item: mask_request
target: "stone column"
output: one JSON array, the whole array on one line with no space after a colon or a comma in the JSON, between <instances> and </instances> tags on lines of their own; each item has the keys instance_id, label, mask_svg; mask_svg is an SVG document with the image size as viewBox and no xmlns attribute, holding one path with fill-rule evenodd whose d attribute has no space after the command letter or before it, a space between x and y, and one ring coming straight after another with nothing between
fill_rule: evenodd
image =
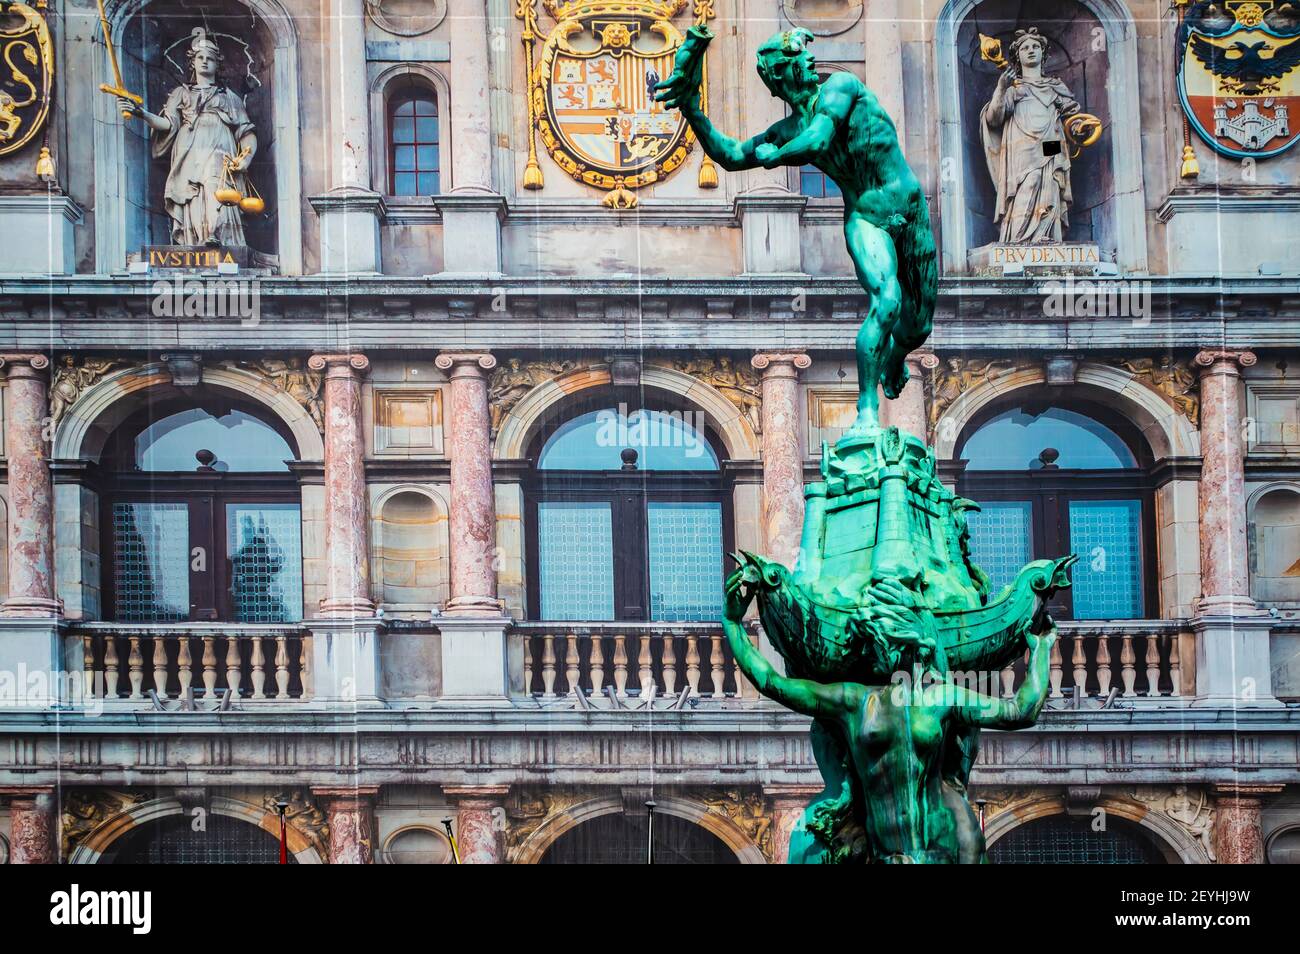
<instances>
[{"instance_id":1,"label":"stone column","mask_svg":"<svg viewBox=\"0 0 1300 954\"><path fill-rule=\"evenodd\" d=\"M10 795L11 836L10 841L10 863L15 865L28 864L58 864L58 859L54 841L56 800L53 789L48 787L15 787L11 788L0 788L0 795Z\"/></svg>"},{"instance_id":2,"label":"stone column","mask_svg":"<svg viewBox=\"0 0 1300 954\"><path fill-rule=\"evenodd\" d=\"M452 124L449 191L433 200L444 221L443 272L459 274L498 275L503 272L500 244L500 221L505 212L505 202L492 183L493 159L489 89L484 79L489 75L489 26L485 0L449 0L447 17L452 63L448 73Z\"/></svg>"},{"instance_id":3,"label":"stone column","mask_svg":"<svg viewBox=\"0 0 1300 954\"><path fill-rule=\"evenodd\" d=\"M1200 367L1200 424L1202 463L1200 488L1202 612L1209 610L1235 612L1254 610L1254 603L1250 596L1247 556L1247 530L1244 483L1244 444L1239 399L1240 368L1254 366L1258 358L1249 351L1201 351L1194 360Z\"/></svg>"},{"instance_id":4,"label":"stone column","mask_svg":"<svg viewBox=\"0 0 1300 954\"><path fill-rule=\"evenodd\" d=\"M1264 850L1261 823L1261 809L1264 796L1281 792L1285 786L1277 785L1216 786L1213 843L1218 864L1263 864Z\"/></svg>"},{"instance_id":5,"label":"stone column","mask_svg":"<svg viewBox=\"0 0 1300 954\"><path fill-rule=\"evenodd\" d=\"M63 609L55 594L53 566L53 495L45 430L49 414L47 390L48 357L37 355L5 355L0 365L7 368L8 385L5 400L6 453L8 468L8 549L9 594L0 611L10 617L58 617Z\"/></svg>"},{"instance_id":6,"label":"stone column","mask_svg":"<svg viewBox=\"0 0 1300 954\"><path fill-rule=\"evenodd\" d=\"M374 605L370 599L365 451L361 394L361 377L369 367L369 360L361 354L312 355L308 363L311 371L325 371L324 390L325 419L324 452L327 564L326 596L320 602L320 615L328 618L369 617L374 615Z\"/></svg>"},{"instance_id":7,"label":"stone column","mask_svg":"<svg viewBox=\"0 0 1300 954\"><path fill-rule=\"evenodd\" d=\"M787 785L764 786L764 793L770 801L772 821L771 828L770 864L788 864L790 843L792 834L802 818L804 810L811 798L820 793L821 788L817 786Z\"/></svg>"},{"instance_id":8,"label":"stone column","mask_svg":"<svg viewBox=\"0 0 1300 954\"><path fill-rule=\"evenodd\" d=\"M798 555L804 512L803 456L799 438L799 371L812 365L810 357L802 353L757 353L752 359L752 366L762 372L761 449L763 468L763 541L765 556L793 568Z\"/></svg>"},{"instance_id":9,"label":"stone column","mask_svg":"<svg viewBox=\"0 0 1300 954\"><path fill-rule=\"evenodd\" d=\"M1200 368L1200 434L1202 462L1199 490L1201 598L1195 604L1192 626L1197 638L1196 705L1226 707L1280 705L1272 695L1268 616L1257 608L1249 592L1247 528L1244 482L1244 445L1239 390L1241 368L1253 366L1257 360L1253 352L1207 350L1196 355L1195 362Z\"/></svg>"},{"instance_id":10,"label":"stone column","mask_svg":"<svg viewBox=\"0 0 1300 954\"><path fill-rule=\"evenodd\" d=\"M327 68L329 117L328 141L331 152L331 187L325 194L309 198L321 219L321 271L327 273L374 273L381 270L379 226L384 214L383 198L372 188L370 159L369 94L365 40L364 0L329 0L329 44Z\"/></svg>"},{"instance_id":11,"label":"stone column","mask_svg":"<svg viewBox=\"0 0 1300 954\"><path fill-rule=\"evenodd\" d=\"M451 488L449 519L451 586L447 614L500 616L501 604L496 595L495 552L495 517L488 398L488 374L496 365L496 359L488 353L444 353L437 356L435 365L450 376L447 422Z\"/></svg>"},{"instance_id":12,"label":"stone column","mask_svg":"<svg viewBox=\"0 0 1300 954\"><path fill-rule=\"evenodd\" d=\"M939 364L938 358L930 352L916 352L909 356L906 363L909 371L909 380L898 400L882 400L882 421L887 426L896 426L902 431L918 437L923 441L927 441L927 419L924 389L924 377Z\"/></svg>"},{"instance_id":13,"label":"stone column","mask_svg":"<svg viewBox=\"0 0 1300 954\"><path fill-rule=\"evenodd\" d=\"M501 832L497 829L504 820L504 799L508 792L509 786L489 786L443 787L444 792L457 806L456 827L456 841L461 864L505 864Z\"/></svg>"},{"instance_id":14,"label":"stone column","mask_svg":"<svg viewBox=\"0 0 1300 954\"><path fill-rule=\"evenodd\" d=\"M379 792L379 786L357 786L359 787L313 788L313 793L324 805L329 827L328 864L374 864L374 832L373 803Z\"/></svg>"}]
</instances>

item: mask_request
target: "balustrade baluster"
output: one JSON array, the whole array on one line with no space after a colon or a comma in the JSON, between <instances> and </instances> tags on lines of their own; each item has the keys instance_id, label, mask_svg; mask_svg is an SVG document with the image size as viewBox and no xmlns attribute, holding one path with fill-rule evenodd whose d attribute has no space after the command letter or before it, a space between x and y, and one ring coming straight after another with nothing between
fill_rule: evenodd
<instances>
[{"instance_id":1,"label":"balustrade baluster","mask_svg":"<svg viewBox=\"0 0 1300 954\"><path fill-rule=\"evenodd\" d=\"M1112 675L1110 663L1111 659L1109 644L1109 636L1102 632L1097 638L1096 660L1100 697L1104 698L1108 696L1110 691Z\"/></svg>"},{"instance_id":2,"label":"balustrade baluster","mask_svg":"<svg viewBox=\"0 0 1300 954\"><path fill-rule=\"evenodd\" d=\"M598 699L601 695L604 687L604 669L603 636L598 632L594 632L591 637L591 642L589 660L589 665L591 684L591 696Z\"/></svg>"},{"instance_id":3,"label":"balustrade baluster","mask_svg":"<svg viewBox=\"0 0 1300 954\"><path fill-rule=\"evenodd\" d=\"M254 634L250 640L251 645L249 663L250 668L251 700L265 700L266 664L262 635ZM286 637L280 636L278 640L282 640ZM277 651L277 663L279 656Z\"/></svg>"},{"instance_id":4,"label":"balustrade baluster","mask_svg":"<svg viewBox=\"0 0 1300 954\"><path fill-rule=\"evenodd\" d=\"M1075 691L1086 696L1087 670L1087 664L1084 635L1076 632L1072 636L1072 674Z\"/></svg>"},{"instance_id":5,"label":"balustrade baluster","mask_svg":"<svg viewBox=\"0 0 1300 954\"><path fill-rule=\"evenodd\" d=\"M227 691L234 699L238 699L241 680L241 668L242 664L239 638L234 634L226 636L226 648L225 659L227 682Z\"/></svg>"},{"instance_id":6,"label":"balustrade baluster","mask_svg":"<svg viewBox=\"0 0 1300 954\"><path fill-rule=\"evenodd\" d=\"M142 699L143 664L143 657L141 653L139 636L129 636L129 644L128 663L130 690L129 699Z\"/></svg>"},{"instance_id":7,"label":"balustrade baluster","mask_svg":"<svg viewBox=\"0 0 1300 954\"><path fill-rule=\"evenodd\" d=\"M170 698L167 691L168 677L168 661L166 647L166 640L162 634L158 634L153 637L152 656L154 689L160 699Z\"/></svg>"},{"instance_id":8,"label":"balustrade baluster","mask_svg":"<svg viewBox=\"0 0 1300 954\"><path fill-rule=\"evenodd\" d=\"M524 656L523 665L523 690L525 695L531 696L533 693L532 687L533 679L533 660L532 643L533 637L529 634L525 634L523 638L523 652Z\"/></svg>"},{"instance_id":9,"label":"balustrade baluster","mask_svg":"<svg viewBox=\"0 0 1300 954\"><path fill-rule=\"evenodd\" d=\"M83 676L85 688L85 699L97 698L96 682L95 659L94 636L87 634L82 636L83 654Z\"/></svg>"},{"instance_id":10,"label":"balustrade baluster","mask_svg":"<svg viewBox=\"0 0 1300 954\"><path fill-rule=\"evenodd\" d=\"M277 698L286 701L289 697L290 675L289 640L287 636L281 635L276 638L276 650L274 660L276 671Z\"/></svg>"},{"instance_id":11,"label":"balustrade baluster","mask_svg":"<svg viewBox=\"0 0 1300 954\"><path fill-rule=\"evenodd\" d=\"M1122 637L1121 646L1121 678L1123 686L1123 696L1128 697L1135 696L1135 681L1136 677L1135 658L1132 634L1125 633Z\"/></svg>"},{"instance_id":12,"label":"balustrade baluster","mask_svg":"<svg viewBox=\"0 0 1300 954\"><path fill-rule=\"evenodd\" d=\"M627 694L626 688L628 676L628 659L626 643L626 635L617 633L614 637L614 653L613 657L614 679L616 694L619 698L625 698Z\"/></svg>"},{"instance_id":13,"label":"balustrade baluster","mask_svg":"<svg viewBox=\"0 0 1300 954\"><path fill-rule=\"evenodd\" d=\"M582 691L580 684L580 664L578 638L577 633L571 633L566 636L565 674L567 685L568 694L575 696Z\"/></svg>"},{"instance_id":14,"label":"balustrade baluster","mask_svg":"<svg viewBox=\"0 0 1300 954\"><path fill-rule=\"evenodd\" d=\"M119 658L117 644L117 638L115 634L110 633L105 636L104 645L105 697L109 699L119 698L118 682L119 678Z\"/></svg>"},{"instance_id":15,"label":"balustrade baluster","mask_svg":"<svg viewBox=\"0 0 1300 954\"><path fill-rule=\"evenodd\" d=\"M556 672L555 635L548 633L543 636L542 676L543 680L543 694L545 698L551 699L555 698L554 690L556 678Z\"/></svg>"},{"instance_id":16,"label":"balustrade baluster","mask_svg":"<svg viewBox=\"0 0 1300 954\"><path fill-rule=\"evenodd\" d=\"M693 633L689 633L686 638L686 653L685 660L687 683L690 690L690 696L695 697L699 695L699 684L701 672L698 636Z\"/></svg>"},{"instance_id":17,"label":"balustrade baluster","mask_svg":"<svg viewBox=\"0 0 1300 954\"><path fill-rule=\"evenodd\" d=\"M1169 635L1169 665L1171 681L1171 696L1176 697L1181 695L1180 642L1180 636L1177 632Z\"/></svg>"},{"instance_id":18,"label":"balustrade baluster","mask_svg":"<svg viewBox=\"0 0 1300 954\"><path fill-rule=\"evenodd\" d=\"M661 641L661 659L664 687L666 695L671 696L675 694L676 684L676 663L675 640L674 635L670 632L664 634Z\"/></svg>"},{"instance_id":19,"label":"balustrade baluster","mask_svg":"<svg viewBox=\"0 0 1300 954\"><path fill-rule=\"evenodd\" d=\"M1050 694L1051 698L1061 698L1063 694L1061 688L1063 677L1063 670L1062 655L1060 647L1061 640L1057 639L1051 646L1049 661Z\"/></svg>"},{"instance_id":20,"label":"balustrade baluster","mask_svg":"<svg viewBox=\"0 0 1300 954\"><path fill-rule=\"evenodd\" d=\"M217 678L217 661L215 651L215 637L211 636L201 636L203 649L201 659L202 671L202 679L205 690L205 699L215 699Z\"/></svg>"},{"instance_id":21,"label":"balustrade baluster","mask_svg":"<svg viewBox=\"0 0 1300 954\"><path fill-rule=\"evenodd\" d=\"M190 645L190 637L186 634L181 634L178 643L177 665L178 669L178 698L184 698L192 683L192 661Z\"/></svg>"},{"instance_id":22,"label":"balustrade baluster","mask_svg":"<svg viewBox=\"0 0 1300 954\"><path fill-rule=\"evenodd\" d=\"M1160 661L1159 640L1157 634L1148 634L1145 638L1146 645L1145 658L1148 685L1147 696L1153 698L1159 696Z\"/></svg>"},{"instance_id":23,"label":"balustrade baluster","mask_svg":"<svg viewBox=\"0 0 1300 954\"><path fill-rule=\"evenodd\" d=\"M718 699L725 699L724 682L723 637L720 633L715 633L710 638L710 658L711 676L713 692L712 697Z\"/></svg>"},{"instance_id":24,"label":"balustrade baluster","mask_svg":"<svg viewBox=\"0 0 1300 954\"><path fill-rule=\"evenodd\" d=\"M656 697L656 687L653 670L653 660L651 646L651 633L643 632L639 637L638 668L638 679L641 698L652 700Z\"/></svg>"},{"instance_id":25,"label":"balustrade baluster","mask_svg":"<svg viewBox=\"0 0 1300 954\"><path fill-rule=\"evenodd\" d=\"M1003 698L1009 698L1013 696L1015 675L1014 666L1010 665L1001 670L1001 690Z\"/></svg>"}]
</instances>

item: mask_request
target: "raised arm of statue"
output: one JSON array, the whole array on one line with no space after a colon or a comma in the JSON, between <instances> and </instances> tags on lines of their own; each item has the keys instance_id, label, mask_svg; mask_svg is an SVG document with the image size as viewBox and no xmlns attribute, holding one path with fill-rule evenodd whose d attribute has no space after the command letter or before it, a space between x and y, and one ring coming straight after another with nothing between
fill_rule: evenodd
<instances>
[{"instance_id":1,"label":"raised arm of statue","mask_svg":"<svg viewBox=\"0 0 1300 954\"><path fill-rule=\"evenodd\" d=\"M1010 700L998 699L960 688L956 690L959 694L956 712L959 721L968 726L1001 729L1016 729L1030 726L1035 723L1046 699L1049 688L1050 654L1058 634L1055 626L1051 625L1047 632L1040 634L1030 634L1026 637L1030 647L1030 657L1024 681L1014 697Z\"/></svg>"},{"instance_id":2,"label":"raised arm of statue","mask_svg":"<svg viewBox=\"0 0 1300 954\"><path fill-rule=\"evenodd\" d=\"M815 162L829 149L840 128L847 120L854 104L854 91L848 87L853 84L838 81L837 77L849 77L849 74L836 74L822 84L812 119L803 130L783 144L770 150L761 145L756 149L756 156L765 167L772 168L783 165L800 166Z\"/></svg>"},{"instance_id":3,"label":"raised arm of statue","mask_svg":"<svg viewBox=\"0 0 1300 954\"><path fill-rule=\"evenodd\" d=\"M858 705L864 688L851 683L824 684L809 680L781 676L764 656L753 646L741 622L753 592L743 568L734 571L725 584L725 606L723 624L733 656L739 668L761 693L793 710L812 717L833 718L841 716Z\"/></svg>"}]
</instances>

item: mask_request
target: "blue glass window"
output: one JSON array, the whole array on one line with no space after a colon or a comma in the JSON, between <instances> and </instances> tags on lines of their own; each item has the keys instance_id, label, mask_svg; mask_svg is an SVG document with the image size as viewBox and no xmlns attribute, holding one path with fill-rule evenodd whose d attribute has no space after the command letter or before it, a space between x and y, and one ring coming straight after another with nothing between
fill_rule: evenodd
<instances>
[{"instance_id":1,"label":"blue glass window","mask_svg":"<svg viewBox=\"0 0 1300 954\"><path fill-rule=\"evenodd\" d=\"M1075 618L1083 619L1130 619L1143 617L1141 538L1141 502L1137 500L1114 500L1088 501L1074 500L1069 503L1069 530L1072 549L1080 558L1073 571L1073 601Z\"/></svg>"},{"instance_id":2,"label":"blue glass window","mask_svg":"<svg viewBox=\"0 0 1300 954\"><path fill-rule=\"evenodd\" d=\"M123 622L160 623L187 620L190 612L189 583L190 558L188 505L184 503L115 503L112 508L113 534L113 578L117 620Z\"/></svg>"},{"instance_id":3,"label":"blue glass window","mask_svg":"<svg viewBox=\"0 0 1300 954\"><path fill-rule=\"evenodd\" d=\"M575 620L602 621L614 619L614 594L612 508L608 502L554 502L538 503L539 562L542 618L548 620Z\"/></svg>"},{"instance_id":4,"label":"blue glass window","mask_svg":"<svg viewBox=\"0 0 1300 954\"><path fill-rule=\"evenodd\" d=\"M296 504L227 504L227 553L230 563L231 602L235 621L251 623L277 623L299 621L303 615L302 590L302 567L300 506Z\"/></svg>"},{"instance_id":5,"label":"blue glass window","mask_svg":"<svg viewBox=\"0 0 1300 954\"><path fill-rule=\"evenodd\" d=\"M719 466L717 456L690 412L639 410L627 412L623 409L606 408L577 416L558 428L546 442L540 454L539 467L550 470L619 470L623 465L622 452L626 449L637 451L637 470L716 471Z\"/></svg>"},{"instance_id":6,"label":"blue glass window","mask_svg":"<svg viewBox=\"0 0 1300 954\"><path fill-rule=\"evenodd\" d=\"M1032 504L1028 501L982 502L980 512L968 514L972 560L990 577L991 595L996 596L1002 588L1013 582L1020 569L1032 559Z\"/></svg>"},{"instance_id":7,"label":"blue glass window","mask_svg":"<svg viewBox=\"0 0 1300 954\"><path fill-rule=\"evenodd\" d=\"M193 408L168 416L145 427L135 438L135 465L138 470L149 472L194 472L200 465L196 455L201 450L209 451L216 456L211 468L218 472L288 472L288 462L296 456L287 441L270 425L247 413L237 409L218 416L202 408Z\"/></svg>"},{"instance_id":8,"label":"blue glass window","mask_svg":"<svg viewBox=\"0 0 1300 954\"><path fill-rule=\"evenodd\" d=\"M652 621L718 621L722 612L722 507L718 502L650 502L647 507L650 581L650 612Z\"/></svg>"},{"instance_id":9,"label":"blue glass window","mask_svg":"<svg viewBox=\"0 0 1300 954\"><path fill-rule=\"evenodd\" d=\"M1063 469L1121 469L1137 467L1137 461L1131 449L1114 431L1085 415L1062 408L1051 408L1035 416L1018 408L1006 411L986 422L966 443L960 455L968 461L968 470L1029 470L1043 467L1040 456L1046 448L1059 452L1055 465Z\"/></svg>"}]
</instances>

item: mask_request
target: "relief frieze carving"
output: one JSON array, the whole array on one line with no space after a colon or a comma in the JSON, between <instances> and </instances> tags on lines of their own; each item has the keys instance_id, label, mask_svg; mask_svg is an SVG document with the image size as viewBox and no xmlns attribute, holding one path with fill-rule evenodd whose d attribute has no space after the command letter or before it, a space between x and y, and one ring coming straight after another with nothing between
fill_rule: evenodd
<instances>
[{"instance_id":1,"label":"relief frieze carving","mask_svg":"<svg viewBox=\"0 0 1300 954\"><path fill-rule=\"evenodd\" d=\"M1016 370L1018 364L1012 359L961 358L950 357L937 362L923 382L929 407L928 429L930 439L935 440L940 422L951 405L968 390Z\"/></svg>"},{"instance_id":2,"label":"relief frieze carving","mask_svg":"<svg viewBox=\"0 0 1300 954\"><path fill-rule=\"evenodd\" d=\"M312 370L306 358L296 356L285 359L275 358L221 362L226 367L248 371L260 377L286 393L307 412L320 432L324 434L324 419L323 372Z\"/></svg>"},{"instance_id":3,"label":"relief frieze carving","mask_svg":"<svg viewBox=\"0 0 1300 954\"><path fill-rule=\"evenodd\" d=\"M736 362L728 356L713 358L676 359L671 361L650 361L652 365L669 368L690 376L717 390L740 412L756 435L761 433L761 394L760 373L747 362Z\"/></svg>"},{"instance_id":4,"label":"relief frieze carving","mask_svg":"<svg viewBox=\"0 0 1300 954\"><path fill-rule=\"evenodd\" d=\"M57 426L67 411L86 391L109 373L126 365L125 361L112 358L88 357L78 358L72 355L63 355L53 373L49 392L51 424Z\"/></svg>"},{"instance_id":5,"label":"relief frieze carving","mask_svg":"<svg viewBox=\"0 0 1300 954\"><path fill-rule=\"evenodd\" d=\"M1143 357L1134 359L1122 358L1115 359L1116 365L1143 379L1150 387L1158 392L1195 426L1199 426L1199 376L1192 370L1191 361L1176 359L1166 355L1158 358Z\"/></svg>"},{"instance_id":6,"label":"relief frieze carving","mask_svg":"<svg viewBox=\"0 0 1300 954\"><path fill-rule=\"evenodd\" d=\"M87 836L113 817L127 811L148 798L147 794L96 789L71 789L64 795L60 829L60 857L66 860Z\"/></svg>"},{"instance_id":7,"label":"relief frieze carving","mask_svg":"<svg viewBox=\"0 0 1300 954\"><path fill-rule=\"evenodd\" d=\"M547 360L527 361L517 358L511 358L501 363L492 373L489 384L490 429L494 440L502 424L519 401L536 387L586 366L583 362L572 360Z\"/></svg>"}]
</instances>

